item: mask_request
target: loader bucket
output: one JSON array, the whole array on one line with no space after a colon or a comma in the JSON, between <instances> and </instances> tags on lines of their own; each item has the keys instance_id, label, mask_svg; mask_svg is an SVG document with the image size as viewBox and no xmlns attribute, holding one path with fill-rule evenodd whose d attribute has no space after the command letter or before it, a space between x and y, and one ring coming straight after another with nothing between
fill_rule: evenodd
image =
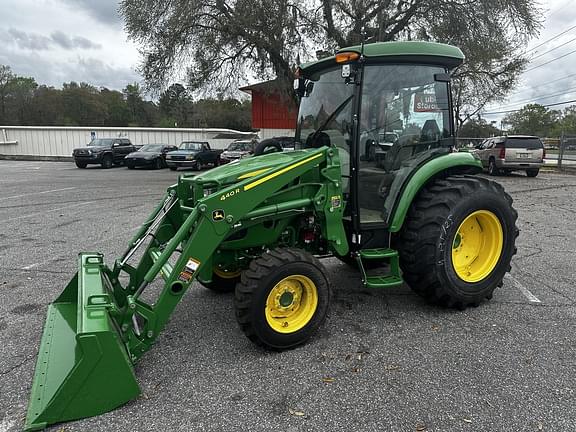
<instances>
[{"instance_id":1,"label":"loader bucket","mask_svg":"<svg viewBox=\"0 0 576 432\"><path fill-rule=\"evenodd\" d=\"M97 415L111 410L138 396L139 388L135 378L132 363L109 311L113 308L112 296L105 288L102 278L103 259L99 253L80 253L79 258L79 270L56 301L50 305L38 356L26 421L25 430L40 430L50 424Z\"/></svg>"}]
</instances>

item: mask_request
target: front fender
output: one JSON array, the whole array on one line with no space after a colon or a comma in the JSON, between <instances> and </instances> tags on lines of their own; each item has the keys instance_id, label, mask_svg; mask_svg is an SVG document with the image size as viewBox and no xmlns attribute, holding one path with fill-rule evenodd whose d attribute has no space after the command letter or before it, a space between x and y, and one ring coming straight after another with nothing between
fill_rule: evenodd
<instances>
[{"instance_id":1,"label":"front fender","mask_svg":"<svg viewBox=\"0 0 576 432\"><path fill-rule=\"evenodd\" d=\"M450 174L477 173L482 171L482 163L476 156L470 153L460 152L451 153L432 159L415 169L412 175L407 178L402 186L397 202L391 215L389 227L389 232L397 232L401 229L408 211L414 199L423 186L440 174L447 172Z\"/></svg>"}]
</instances>

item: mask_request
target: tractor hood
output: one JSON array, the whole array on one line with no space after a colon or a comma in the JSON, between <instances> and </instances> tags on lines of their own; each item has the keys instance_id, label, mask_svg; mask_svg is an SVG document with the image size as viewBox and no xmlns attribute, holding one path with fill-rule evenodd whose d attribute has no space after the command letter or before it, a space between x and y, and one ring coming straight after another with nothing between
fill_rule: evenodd
<instances>
[{"instance_id":1,"label":"tractor hood","mask_svg":"<svg viewBox=\"0 0 576 432\"><path fill-rule=\"evenodd\" d=\"M269 172L273 172L275 168L289 165L293 162L297 162L303 159L312 152L316 152L317 148L299 151L274 153L241 159L205 172L195 177L196 182L205 184L212 183L221 186L237 183L237 182Z\"/></svg>"}]
</instances>

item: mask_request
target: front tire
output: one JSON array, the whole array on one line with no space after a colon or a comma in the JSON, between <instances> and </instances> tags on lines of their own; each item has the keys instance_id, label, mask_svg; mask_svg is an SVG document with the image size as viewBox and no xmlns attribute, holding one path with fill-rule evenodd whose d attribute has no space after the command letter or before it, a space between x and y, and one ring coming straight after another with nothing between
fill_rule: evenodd
<instances>
[{"instance_id":1,"label":"front tire","mask_svg":"<svg viewBox=\"0 0 576 432\"><path fill-rule=\"evenodd\" d=\"M87 167L87 164L85 163L76 161L75 163L77 167L83 169Z\"/></svg>"},{"instance_id":2,"label":"front tire","mask_svg":"<svg viewBox=\"0 0 576 432\"><path fill-rule=\"evenodd\" d=\"M519 231L516 227L517 213L512 206L512 199L499 184L480 177L468 176L453 176L446 179L438 179L421 191L410 208L400 238L400 262L404 278L414 291L432 303L460 309L480 304L484 299L490 299L495 288L502 285L504 274L511 269L510 262L516 251L515 241Z\"/></svg>"},{"instance_id":3,"label":"front tire","mask_svg":"<svg viewBox=\"0 0 576 432\"><path fill-rule=\"evenodd\" d=\"M327 313L331 295L331 290L322 265L316 258L303 250L292 248L276 248L251 261L249 268L242 272L240 283L236 286L235 297L235 307L237 320L242 330L251 341L266 348L278 350L289 349L304 343L314 334L324 321Z\"/></svg>"},{"instance_id":4,"label":"front tire","mask_svg":"<svg viewBox=\"0 0 576 432\"><path fill-rule=\"evenodd\" d=\"M526 171L527 176L530 177L536 177L538 175L539 171L539 169L530 169Z\"/></svg>"}]
</instances>

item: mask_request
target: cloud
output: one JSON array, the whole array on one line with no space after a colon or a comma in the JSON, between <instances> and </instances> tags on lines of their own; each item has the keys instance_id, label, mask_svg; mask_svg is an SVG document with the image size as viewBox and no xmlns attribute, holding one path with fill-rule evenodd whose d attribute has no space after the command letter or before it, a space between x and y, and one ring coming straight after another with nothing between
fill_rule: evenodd
<instances>
[{"instance_id":1,"label":"cloud","mask_svg":"<svg viewBox=\"0 0 576 432\"><path fill-rule=\"evenodd\" d=\"M103 47L99 44L95 43L86 38L79 36L75 36L71 37L67 35L61 31L56 31L51 34L51 40L60 47L65 49L70 50L77 48L86 49L99 49Z\"/></svg>"},{"instance_id":2,"label":"cloud","mask_svg":"<svg viewBox=\"0 0 576 432\"><path fill-rule=\"evenodd\" d=\"M12 28L11 28L1 36L4 41L16 43L20 49L36 50L38 51L51 49L50 48L52 42L51 39L45 36L34 33L29 33Z\"/></svg>"},{"instance_id":3,"label":"cloud","mask_svg":"<svg viewBox=\"0 0 576 432\"><path fill-rule=\"evenodd\" d=\"M102 23L112 26L117 26L122 24L120 16L118 12L119 2L118 0L100 0L96 1L92 0L61 0L61 2L70 6L73 8L79 8L85 11L93 18Z\"/></svg>"},{"instance_id":4,"label":"cloud","mask_svg":"<svg viewBox=\"0 0 576 432\"><path fill-rule=\"evenodd\" d=\"M130 67L110 62L105 62L99 59L87 57L63 57L55 63L53 54L49 52L42 53L27 51L13 51L0 44L0 64L10 66L13 72L20 76L33 77L38 84L62 88L62 83L71 81L80 82L86 82L96 87L105 87L110 89L121 90L128 84L141 81L141 78L135 70Z\"/></svg>"},{"instance_id":5,"label":"cloud","mask_svg":"<svg viewBox=\"0 0 576 432\"><path fill-rule=\"evenodd\" d=\"M40 34L22 31L14 28L11 28L6 31L0 30L0 41L15 44L20 50L46 51L58 47L68 50L79 49L101 49L102 45L80 36L69 36L61 31L55 31L48 37Z\"/></svg>"}]
</instances>

